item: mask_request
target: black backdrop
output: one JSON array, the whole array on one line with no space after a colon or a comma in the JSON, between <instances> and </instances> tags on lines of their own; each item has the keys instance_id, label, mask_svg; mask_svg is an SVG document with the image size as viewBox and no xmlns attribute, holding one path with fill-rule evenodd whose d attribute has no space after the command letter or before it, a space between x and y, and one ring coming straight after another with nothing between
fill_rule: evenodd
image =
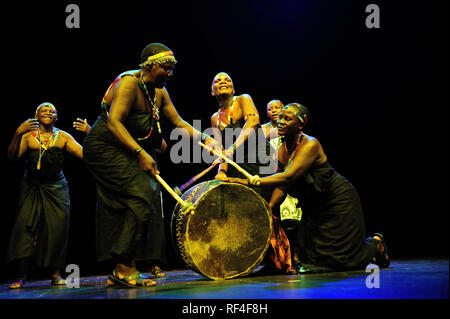
<instances>
[{"instance_id":1,"label":"black backdrop","mask_svg":"<svg viewBox=\"0 0 450 319\"><path fill-rule=\"evenodd\" d=\"M395 258L448 256L448 36L448 9L443 2L381 1L238 1L216 2L114 1L78 1L15 3L2 10L2 114L2 156L3 178L0 252L3 259L14 215L18 189L23 173L23 164L6 162L6 150L15 129L23 121L32 116L37 105L48 100L57 106L60 119L56 126L69 132L81 143L84 135L72 129L72 121L77 117L87 118L92 125L97 116L103 94L117 74L137 67L142 48L150 42L162 42L174 50L178 62L174 77L167 87L176 108L186 121L201 120L203 129L209 128L209 118L218 107L210 92L210 83L216 72L225 71L233 78L237 94L247 93L251 95L265 122L265 104L272 98L305 104L311 112L311 122L307 132L320 140L331 162L341 174L350 179L360 193L365 213L367 232L385 232ZM80 160L67 154L64 169L70 188L72 203L67 263L79 264L83 275L102 270L95 260L95 183ZM172 186L180 185L205 168L207 164L172 164L168 153L158 157L162 177ZM366 7L370 2L380 5L381 29L369 29L365 27ZM66 6L71 3L80 5L80 29L66 29ZM167 233L168 268L181 266L175 256ZM175 201L164 192L164 208L168 225Z\"/></svg>"}]
</instances>

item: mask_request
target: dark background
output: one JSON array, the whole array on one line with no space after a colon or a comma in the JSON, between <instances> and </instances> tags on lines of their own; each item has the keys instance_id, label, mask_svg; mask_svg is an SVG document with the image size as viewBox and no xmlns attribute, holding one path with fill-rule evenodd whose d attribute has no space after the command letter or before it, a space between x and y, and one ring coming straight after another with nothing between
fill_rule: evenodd
<instances>
[{"instance_id":1,"label":"dark background","mask_svg":"<svg viewBox=\"0 0 450 319\"><path fill-rule=\"evenodd\" d=\"M367 232L381 232L385 234L394 258L426 258L448 256L448 30L448 8L444 1L323 1L213 1L209 2L123 1L78 1L15 3L2 9L2 150L3 179L0 239L1 269L5 268L4 255L14 217L19 184L23 175L23 162L9 163L6 159L7 147L18 125L33 115L37 105L47 100L57 107L60 119L56 126L70 133L81 143L85 135L72 129L72 121L78 117L87 118L92 125L99 113L101 97L119 72L137 68L141 50L150 42L162 42L173 50L178 61L174 77L167 87L173 103L182 117L189 122L200 118L203 130L210 126L210 117L218 108L209 91L213 76L223 70L233 78L237 94L247 93L251 95L261 115L262 122L266 122L265 108L268 101L277 98L285 103L300 102L310 109L311 123L305 132L320 139L330 161L342 175L350 179L360 193L365 214ZM80 160L67 154L64 172L69 183L72 202L67 263L79 264L82 275L111 270L95 261L95 183ZM205 168L206 164L171 164L168 152L158 158L162 177L172 186L180 185ZM66 5L77 3L81 11L81 26L78 30L65 28ZM366 6L371 3L379 5L381 13L381 29L369 29L365 27ZM182 267L173 252L167 227L167 268ZM166 221L168 226L175 201L163 190ZM213 179L211 173L202 180ZM2 270L0 280L7 274Z\"/></svg>"}]
</instances>

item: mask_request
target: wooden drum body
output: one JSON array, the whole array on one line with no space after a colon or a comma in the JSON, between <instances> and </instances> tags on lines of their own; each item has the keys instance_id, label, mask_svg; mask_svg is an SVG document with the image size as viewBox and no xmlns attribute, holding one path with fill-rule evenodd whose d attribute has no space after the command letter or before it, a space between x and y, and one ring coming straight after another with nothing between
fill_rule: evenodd
<instances>
[{"instance_id":1,"label":"wooden drum body","mask_svg":"<svg viewBox=\"0 0 450 319\"><path fill-rule=\"evenodd\" d=\"M178 203L172 215L171 226L172 239L178 255L189 268L211 279L228 279L246 275L259 265L263 258L268 247L272 229L271 211L267 203L261 196L251 189L242 185L213 180L193 186L182 195L183 200L192 202L194 209L194 214L182 212Z\"/></svg>"}]
</instances>

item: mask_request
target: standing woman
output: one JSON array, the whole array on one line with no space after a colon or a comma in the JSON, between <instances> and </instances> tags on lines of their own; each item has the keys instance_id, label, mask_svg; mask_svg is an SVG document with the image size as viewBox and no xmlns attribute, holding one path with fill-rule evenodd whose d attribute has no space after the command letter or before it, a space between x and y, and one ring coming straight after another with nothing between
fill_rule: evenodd
<instances>
[{"instance_id":1,"label":"standing woman","mask_svg":"<svg viewBox=\"0 0 450 319\"><path fill-rule=\"evenodd\" d=\"M227 73L221 72L214 77L211 87L211 93L216 99L219 105L219 110L212 115L211 120L211 124L214 130L214 135L217 142L225 148L225 155L233 159L244 169L252 175L268 175L261 172L261 168L265 166L269 167L272 162L262 163L260 154L265 154L269 160L271 150L271 146L266 140L263 132L260 127L260 121L259 114L250 95L244 94L235 96L235 91L233 81ZM243 176L234 167L225 163L221 163L215 178L221 180L228 177L234 177ZM254 189L268 201L271 193L259 188ZM248 146L249 138L256 138L256 148L252 152ZM227 134L230 134L237 129L241 130L234 142ZM257 134L262 135L259 139ZM226 143L230 141L230 145Z\"/></svg>"},{"instance_id":2,"label":"standing woman","mask_svg":"<svg viewBox=\"0 0 450 319\"><path fill-rule=\"evenodd\" d=\"M320 272L341 270L364 269L371 261L382 267L388 267L390 260L385 242L382 234L375 234L371 237L365 239L365 224L359 196L353 185L336 171L327 161L327 157L319 141L315 138L305 134L303 130L309 119L308 110L303 105L296 103L290 103L281 111L277 125L279 134L283 137L284 141L279 150L278 159L285 168L279 173L260 179L261 186L275 188L269 206L275 210L283 200L287 192L301 201L303 213L299 234L300 256L301 266L298 272ZM228 179L228 181L241 183L247 185L249 181L241 179Z\"/></svg>"},{"instance_id":3,"label":"standing woman","mask_svg":"<svg viewBox=\"0 0 450 319\"><path fill-rule=\"evenodd\" d=\"M36 110L35 118L25 121L18 127L8 148L8 160L13 161L24 158L26 168L20 192L16 219L12 231L6 257L7 262L17 261L18 265L18 273L14 282L10 285L10 289L23 288L29 263L31 262L38 266L53 268L51 285L64 285L66 281L61 278L60 271L65 265L70 206L69 190L67 182L61 169L64 158L64 150L81 159L83 157L81 145L69 134L55 127L57 116L56 108L50 103L42 103ZM74 125L76 129L85 132L89 131L90 127L85 120L78 120Z\"/></svg>"},{"instance_id":4,"label":"standing woman","mask_svg":"<svg viewBox=\"0 0 450 319\"><path fill-rule=\"evenodd\" d=\"M154 281L137 269L139 263L150 264L150 273L157 278L167 276L158 265L165 260L165 247L164 221L159 184L154 176L159 174L154 151L163 152L166 147L160 127L160 117L166 119L173 127L185 130L191 138L201 137L201 133L182 119L175 108L165 87L167 82L171 79L177 62L173 53L168 47L160 43L151 43L144 48L141 54L140 68L120 74L105 93L100 114L86 138L84 142L84 161L97 183L97 207L96 222L97 260L102 261L112 259L116 265L108 279L109 284L131 287L145 287L155 285ZM215 143L211 137L204 143Z\"/></svg>"}]
</instances>

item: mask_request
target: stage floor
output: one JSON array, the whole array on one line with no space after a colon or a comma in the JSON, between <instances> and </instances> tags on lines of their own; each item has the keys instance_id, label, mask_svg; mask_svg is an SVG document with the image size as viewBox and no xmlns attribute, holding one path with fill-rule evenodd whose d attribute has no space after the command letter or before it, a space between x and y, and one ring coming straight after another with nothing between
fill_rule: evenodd
<instances>
[{"instance_id":1,"label":"stage floor","mask_svg":"<svg viewBox=\"0 0 450 319\"><path fill-rule=\"evenodd\" d=\"M366 284L376 285L375 275L364 271L339 272L322 274L309 274L286 276L263 276L253 273L247 277L229 280L214 281L204 277L190 270L179 270L167 271L167 278L153 279L157 282L156 286L145 288L118 288L106 286L106 276L80 277L80 288L52 287L49 281L28 281L23 289L13 290L8 289L8 284L4 283L0 285L0 299L449 299L449 259L415 260L393 260L389 268L379 270L379 287L368 288Z\"/></svg>"}]
</instances>

